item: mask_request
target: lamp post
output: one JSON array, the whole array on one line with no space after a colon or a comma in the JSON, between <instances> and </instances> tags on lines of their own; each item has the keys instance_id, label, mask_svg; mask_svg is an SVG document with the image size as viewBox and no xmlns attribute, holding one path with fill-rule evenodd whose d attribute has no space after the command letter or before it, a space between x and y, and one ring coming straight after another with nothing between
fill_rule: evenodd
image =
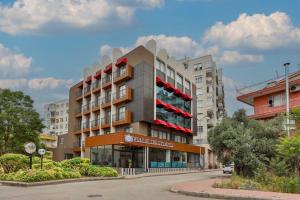
<instances>
[{"instance_id":1,"label":"lamp post","mask_svg":"<svg viewBox=\"0 0 300 200\"><path fill-rule=\"evenodd\" d=\"M288 62L286 63L283 64L283 65L285 68L285 74L286 90L286 117L287 115L286 121L286 125L288 137L290 136L289 121L289 77L288 79L289 73L289 67L290 63Z\"/></svg>"},{"instance_id":2,"label":"lamp post","mask_svg":"<svg viewBox=\"0 0 300 200\"><path fill-rule=\"evenodd\" d=\"M46 152L46 150L44 149L39 149L38 152L39 153L41 157L41 161L40 166L42 170L43 167L43 156Z\"/></svg>"},{"instance_id":3,"label":"lamp post","mask_svg":"<svg viewBox=\"0 0 300 200\"><path fill-rule=\"evenodd\" d=\"M24 143L24 147L25 151L29 154L29 168L32 169L32 155L36 150L36 146L33 142L29 142L25 144Z\"/></svg>"}]
</instances>

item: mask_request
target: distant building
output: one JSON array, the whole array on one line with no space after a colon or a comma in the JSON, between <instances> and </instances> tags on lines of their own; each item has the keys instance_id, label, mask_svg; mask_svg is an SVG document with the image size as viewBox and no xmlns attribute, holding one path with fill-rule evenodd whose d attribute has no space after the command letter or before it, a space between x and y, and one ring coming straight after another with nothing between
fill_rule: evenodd
<instances>
[{"instance_id":1,"label":"distant building","mask_svg":"<svg viewBox=\"0 0 300 200\"><path fill-rule=\"evenodd\" d=\"M57 147L57 137L56 135L40 134L39 137L42 144L44 144L47 149L53 149Z\"/></svg>"},{"instance_id":2,"label":"distant building","mask_svg":"<svg viewBox=\"0 0 300 200\"><path fill-rule=\"evenodd\" d=\"M213 153L209 146L207 138L208 136L208 131L212 128L219 122L222 120L226 112L225 110L224 97L224 87L222 79L222 69L218 69L216 64L213 59L211 55L206 55L208 56L204 56L191 59L183 59L179 61L183 63L182 69L184 67L184 74L186 74L188 78L194 82L196 86L197 114L197 134L193 138L193 144L205 147L207 150L205 154L205 167L213 166L217 165L216 157Z\"/></svg>"},{"instance_id":3,"label":"distant building","mask_svg":"<svg viewBox=\"0 0 300 200\"><path fill-rule=\"evenodd\" d=\"M52 103L46 104L44 107L44 122L45 127L43 131L43 133L50 135L60 135L68 133L68 120L69 114L68 116L69 108L69 100L67 99L65 100L57 101Z\"/></svg>"},{"instance_id":4,"label":"distant building","mask_svg":"<svg viewBox=\"0 0 300 200\"><path fill-rule=\"evenodd\" d=\"M275 117L279 114L285 112L286 99L285 90L285 78L280 78L280 79L270 82L263 88L241 94L241 95L237 96L237 100L252 106L254 110L254 114L250 115L250 118L260 120L265 120L270 119ZM300 108L300 72L296 72L289 75L289 87L290 105L290 109L296 108Z\"/></svg>"}]
</instances>

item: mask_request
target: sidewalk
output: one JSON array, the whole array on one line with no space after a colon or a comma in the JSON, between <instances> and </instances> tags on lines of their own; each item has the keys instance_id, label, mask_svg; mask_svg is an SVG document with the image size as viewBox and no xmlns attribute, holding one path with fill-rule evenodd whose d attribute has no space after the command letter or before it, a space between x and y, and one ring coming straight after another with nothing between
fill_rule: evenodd
<instances>
[{"instance_id":1,"label":"sidewalk","mask_svg":"<svg viewBox=\"0 0 300 200\"><path fill-rule=\"evenodd\" d=\"M189 182L179 184L171 188L171 191L174 192L191 196L203 197L208 198L228 199L243 200L296 200L300 200L300 194L279 193L275 192L252 191L248 190L223 189L215 188L212 187L212 184L222 179L208 179L210 180L205 180Z\"/></svg>"}]
</instances>

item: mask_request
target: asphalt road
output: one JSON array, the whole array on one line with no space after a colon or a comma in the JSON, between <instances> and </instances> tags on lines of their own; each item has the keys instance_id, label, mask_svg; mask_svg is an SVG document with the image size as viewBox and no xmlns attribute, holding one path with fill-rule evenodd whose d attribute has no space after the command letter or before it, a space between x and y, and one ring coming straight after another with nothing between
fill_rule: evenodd
<instances>
[{"instance_id":1,"label":"asphalt road","mask_svg":"<svg viewBox=\"0 0 300 200\"><path fill-rule=\"evenodd\" d=\"M93 200L193 200L191 199L200 200L205 200L205 198L191 197L186 196L169 192L169 188L177 183L211 178L221 174L221 172L203 172L201 173L196 173L176 175L164 176L146 177L135 179L130 179L108 180L87 182L71 183L54 185L30 187L27 188L19 187L4 186L0 185L0 200L82 200L86 199Z\"/></svg>"}]
</instances>

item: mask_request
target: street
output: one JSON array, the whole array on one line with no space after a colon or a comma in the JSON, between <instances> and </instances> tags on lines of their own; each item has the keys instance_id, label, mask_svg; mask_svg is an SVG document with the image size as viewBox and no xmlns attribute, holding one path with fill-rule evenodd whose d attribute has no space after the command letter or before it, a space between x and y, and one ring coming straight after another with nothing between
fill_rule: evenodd
<instances>
[{"instance_id":1,"label":"street","mask_svg":"<svg viewBox=\"0 0 300 200\"><path fill-rule=\"evenodd\" d=\"M71 183L54 185L30 187L26 188L20 187L0 186L0 200L74 200L92 199L109 200L149 200L161 200L159 199L168 200L182 200L180 199L190 200L194 199L201 200L205 200L205 198L190 197L169 192L169 188L177 183L195 180L206 179L221 175L221 172L204 172L202 173L196 173L176 175L147 177L135 179L129 179L111 180L87 182Z\"/></svg>"}]
</instances>

